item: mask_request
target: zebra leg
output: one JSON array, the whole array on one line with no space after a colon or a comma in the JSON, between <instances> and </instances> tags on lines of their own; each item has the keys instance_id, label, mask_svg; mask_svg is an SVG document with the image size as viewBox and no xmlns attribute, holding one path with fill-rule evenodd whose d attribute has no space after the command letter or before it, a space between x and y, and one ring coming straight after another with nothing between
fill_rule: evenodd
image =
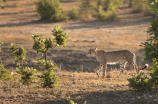
<instances>
[{"instance_id":1,"label":"zebra leg","mask_svg":"<svg viewBox=\"0 0 158 104\"><path fill-rule=\"evenodd\" d=\"M121 76L123 74L125 66L126 66L127 62L123 62L121 63L120 64L120 72L118 76L117 77L117 78Z\"/></svg>"},{"instance_id":2,"label":"zebra leg","mask_svg":"<svg viewBox=\"0 0 158 104\"><path fill-rule=\"evenodd\" d=\"M103 67L103 64L101 62L99 68L96 72L96 73L99 79L100 71Z\"/></svg>"},{"instance_id":3,"label":"zebra leg","mask_svg":"<svg viewBox=\"0 0 158 104\"><path fill-rule=\"evenodd\" d=\"M103 64L103 74L102 78L104 78L106 74L107 67L107 63Z\"/></svg>"}]
</instances>

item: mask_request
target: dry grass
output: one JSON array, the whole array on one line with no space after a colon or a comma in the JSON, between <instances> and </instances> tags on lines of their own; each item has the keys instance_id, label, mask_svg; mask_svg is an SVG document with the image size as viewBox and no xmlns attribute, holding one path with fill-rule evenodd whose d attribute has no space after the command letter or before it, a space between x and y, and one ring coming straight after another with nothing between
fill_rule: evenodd
<instances>
[{"instance_id":1,"label":"dry grass","mask_svg":"<svg viewBox=\"0 0 158 104\"><path fill-rule=\"evenodd\" d=\"M154 92L134 93L127 85L128 83L127 78L131 76L129 75L136 72L130 71L125 71L125 72L122 76L118 78L114 78L119 72L120 71L111 71L111 76L112 78L106 78L102 79L102 78L98 79L95 73L93 73L79 72L81 73L75 72L60 71L55 73L59 78L58 83L59 81L59 86L52 89L48 88L41 88L38 83L38 79L30 86L21 86L21 87L18 85L19 79L15 80L17 81L1 81L0 83L1 87L0 94L1 92L0 103L5 104L12 103L17 104L21 103L26 104L57 104L68 104L68 101L72 99L73 100L78 104L83 104L84 101L87 101L87 104L112 104L117 103L115 104L129 103L133 104L144 103L146 102L146 104L151 103L158 101L156 92Z\"/></svg>"}]
</instances>

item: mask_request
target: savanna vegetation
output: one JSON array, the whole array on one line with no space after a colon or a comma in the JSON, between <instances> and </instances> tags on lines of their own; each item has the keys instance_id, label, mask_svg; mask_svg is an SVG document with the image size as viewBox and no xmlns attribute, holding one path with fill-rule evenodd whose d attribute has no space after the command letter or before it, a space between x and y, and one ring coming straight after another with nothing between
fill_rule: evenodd
<instances>
[{"instance_id":1,"label":"savanna vegetation","mask_svg":"<svg viewBox=\"0 0 158 104\"><path fill-rule=\"evenodd\" d=\"M72 0L43 0L25 1L1 0L0 3L1 8L0 13L0 19L2 19L0 26L0 45L1 49L0 78L0 95L1 93L0 103L4 104L8 103L54 104L58 103L59 104L112 104L117 102L117 104L128 103L134 104L145 103L155 103L158 101L157 88L158 81L157 48L157 7L158 1L151 3L151 9L150 4L153 0L108 0L78 0L80 1ZM141 43L141 48L145 49L143 50L145 61L151 63L150 70L146 70L137 75L135 71L128 70L119 78L114 78L119 72L117 68L109 66L110 71L109 71L105 79L98 79L95 74L95 69L97 68L98 64L94 56L88 56L86 53L88 48L94 48L95 46L110 51L118 49L124 49L139 50L140 43L137 43L138 39ZM150 26L143 26L147 19L140 25L141 29L130 21L127 22L133 25L120 25L120 23L125 24L126 18L125 17L122 23L121 19L122 11L125 11L130 8L130 13L139 13L145 16L156 15L152 22L150 22ZM146 40L143 33L134 32L137 30L139 31L143 30L149 34L149 38ZM121 33L129 29L130 28L132 32L125 35ZM73 22L70 20L81 20L85 22ZM71 63L69 67L65 67L67 63ZM89 27L87 20L92 22ZM29 11L24 12L24 7ZM101 20L105 22L102 22L95 21L97 20ZM137 22L142 21L137 18ZM72 2L73 6L67 6L71 4ZM14 12L10 12L10 10L15 10ZM69 19L70 21L62 22ZM113 22L108 21L120 20ZM110 31L105 30L107 27Z\"/></svg>"}]
</instances>

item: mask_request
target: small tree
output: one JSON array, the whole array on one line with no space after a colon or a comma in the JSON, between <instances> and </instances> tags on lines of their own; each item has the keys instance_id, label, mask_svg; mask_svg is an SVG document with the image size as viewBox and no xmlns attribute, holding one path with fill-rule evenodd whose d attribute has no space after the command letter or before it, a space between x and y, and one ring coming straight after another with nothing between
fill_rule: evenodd
<instances>
[{"instance_id":1,"label":"small tree","mask_svg":"<svg viewBox=\"0 0 158 104\"><path fill-rule=\"evenodd\" d=\"M56 26L52 32L53 32L52 37L51 39L50 37L48 38L43 39L39 37L43 34L38 35L34 34L31 34L31 36L34 41L33 49L36 50L37 54L43 53L42 54L44 55L44 59L38 59L38 63L37 63L39 68L38 69L43 71L43 74L42 75L38 75L39 78L41 78L40 82L43 88L44 87L48 87L52 88L58 85L57 78L58 80L58 77L54 75L54 70L58 69L57 68L54 63L54 62L50 60L49 62L47 59L47 53L48 49L53 49L57 46L61 46L61 45L65 47L66 45L67 37L70 36L66 33L64 33L64 31L60 26L58 27Z\"/></svg>"}]
</instances>

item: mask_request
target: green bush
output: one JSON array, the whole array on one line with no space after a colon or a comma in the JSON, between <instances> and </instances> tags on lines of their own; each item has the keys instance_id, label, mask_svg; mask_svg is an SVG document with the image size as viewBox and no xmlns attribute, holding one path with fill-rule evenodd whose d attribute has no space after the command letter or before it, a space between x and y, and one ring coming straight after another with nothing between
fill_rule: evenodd
<instances>
[{"instance_id":1,"label":"green bush","mask_svg":"<svg viewBox=\"0 0 158 104\"><path fill-rule=\"evenodd\" d=\"M10 71L6 70L3 65L4 64L0 64L0 80L14 80L15 79L14 75L12 75Z\"/></svg>"},{"instance_id":2,"label":"green bush","mask_svg":"<svg viewBox=\"0 0 158 104\"><path fill-rule=\"evenodd\" d=\"M64 31L59 25L58 27L56 26L52 32L53 32L52 35L53 35L51 39L50 37L45 39L43 39L39 37L43 34L38 35L34 34L31 34L31 37L34 41L33 49L36 50L37 54L42 53L44 55L44 59L37 59L38 61L37 66L38 64L38 69L43 71L43 74L37 76L40 78L40 82L42 86L43 87L47 87L52 88L58 85L58 77L54 74L54 70L58 69L57 68L54 63L54 62L50 60L49 62L47 59L47 53L48 49L53 49L57 46L66 46L66 42L69 35L66 33L64 33Z\"/></svg>"},{"instance_id":3,"label":"green bush","mask_svg":"<svg viewBox=\"0 0 158 104\"><path fill-rule=\"evenodd\" d=\"M6 6L5 5L1 5L1 9L5 9Z\"/></svg>"},{"instance_id":4,"label":"green bush","mask_svg":"<svg viewBox=\"0 0 158 104\"><path fill-rule=\"evenodd\" d=\"M14 54L15 59L14 59L13 63L17 65L16 70L16 72L21 76L20 83L21 81L21 85L28 85L32 83L32 81L36 78L34 77L33 76L36 71L37 70L32 68L26 67L24 67L23 64L26 63L27 63L26 58L26 52L25 48L22 47L18 48L16 47L18 46L13 43L11 43L11 47L10 51L11 49L13 56Z\"/></svg>"},{"instance_id":5,"label":"green bush","mask_svg":"<svg viewBox=\"0 0 158 104\"><path fill-rule=\"evenodd\" d=\"M58 86L58 77L55 75L53 70L49 70L45 72L41 75L38 75L38 76L40 79L41 77L40 82L43 88L47 87L52 88Z\"/></svg>"},{"instance_id":6,"label":"green bush","mask_svg":"<svg viewBox=\"0 0 158 104\"><path fill-rule=\"evenodd\" d=\"M15 78L11 73L11 72L5 69L2 63L0 63L0 80L13 80ZM3 43L2 40L1 42L0 40L0 47ZM0 48L0 53L1 51L1 46Z\"/></svg>"},{"instance_id":7,"label":"green bush","mask_svg":"<svg viewBox=\"0 0 158 104\"><path fill-rule=\"evenodd\" d=\"M153 15L153 11L151 10L150 3L156 0L132 0L132 8L134 12L141 12L145 14L143 15Z\"/></svg>"},{"instance_id":8,"label":"green bush","mask_svg":"<svg viewBox=\"0 0 158 104\"><path fill-rule=\"evenodd\" d=\"M123 2L123 0L104 0L103 5L104 10L107 11L117 11L115 10L122 6Z\"/></svg>"},{"instance_id":9,"label":"green bush","mask_svg":"<svg viewBox=\"0 0 158 104\"><path fill-rule=\"evenodd\" d=\"M16 71L19 75L20 73L21 78L20 80L21 84L22 85L28 85L32 83L34 79L35 79L34 74L36 71L37 70L29 67L25 67L25 68L21 70L22 69L16 68Z\"/></svg>"},{"instance_id":10,"label":"green bush","mask_svg":"<svg viewBox=\"0 0 158 104\"><path fill-rule=\"evenodd\" d=\"M69 18L67 17L65 12L60 6L60 4L59 0L39 0L36 5L37 11L39 15L41 18L42 19L50 20L55 21L65 20Z\"/></svg>"},{"instance_id":11,"label":"green bush","mask_svg":"<svg viewBox=\"0 0 158 104\"><path fill-rule=\"evenodd\" d=\"M129 82L128 86L133 88L134 90L139 91L151 90L153 85L152 86L152 82L151 84L149 78L145 75L143 74L145 73L139 73L137 76L133 75L132 76L132 77L127 79Z\"/></svg>"},{"instance_id":12,"label":"green bush","mask_svg":"<svg viewBox=\"0 0 158 104\"><path fill-rule=\"evenodd\" d=\"M153 61L152 65L153 67L151 69L152 72L150 73L151 79L150 78L150 83L153 84L153 87L158 87L158 62L154 61Z\"/></svg>"},{"instance_id":13,"label":"green bush","mask_svg":"<svg viewBox=\"0 0 158 104\"><path fill-rule=\"evenodd\" d=\"M25 48L22 47L18 48L17 49L17 45L13 43L11 43L11 49L10 49L15 58L13 62L15 64L16 64L20 69L23 63L27 63L26 60L26 52Z\"/></svg>"},{"instance_id":14,"label":"green bush","mask_svg":"<svg viewBox=\"0 0 158 104\"><path fill-rule=\"evenodd\" d=\"M110 11L105 11L101 9L100 10L99 8L98 19L103 20L110 20L111 21L118 20L118 16L114 13L116 12Z\"/></svg>"},{"instance_id":15,"label":"green bush","mask_svg":"<svg viewBox=\"0 0 158 104\"><path fill-rule=\"evenodd\" d=\"M71 19L78 19L79 17L79 13L77 9L76 8L75 6L69 13L70 20Z\"/></svg>"}]
</instances>

